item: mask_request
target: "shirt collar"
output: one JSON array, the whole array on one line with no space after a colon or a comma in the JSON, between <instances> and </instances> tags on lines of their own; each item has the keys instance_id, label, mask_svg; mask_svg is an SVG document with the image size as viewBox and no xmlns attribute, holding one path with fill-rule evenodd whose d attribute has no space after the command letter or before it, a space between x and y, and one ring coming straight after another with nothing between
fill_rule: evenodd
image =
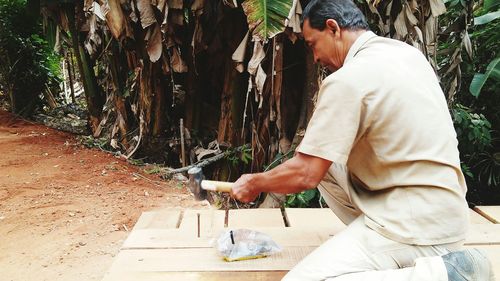
<instances>
[{"instance_id":1,"label":"shirt collar","mask_svg":"<svg viewBox=\"0 0 500 281\"><path fill-rule=\"evenodd\" d=\"M371 31L366 31L356 39L356 40L350 48L346 57L344 61L344 64L348 62L349 60L353 58L365 43L372 38L378 36Z\"/></svg>"}]
</instances>

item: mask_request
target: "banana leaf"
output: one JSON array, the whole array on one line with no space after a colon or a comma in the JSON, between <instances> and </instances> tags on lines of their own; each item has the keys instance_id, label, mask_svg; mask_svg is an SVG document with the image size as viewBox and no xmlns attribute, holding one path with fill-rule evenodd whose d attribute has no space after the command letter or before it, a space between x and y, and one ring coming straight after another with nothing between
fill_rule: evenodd
<instances>
[{"instance_id":1,"label":"banana leaf","mask_svg":"<svg viewBox=\"0 0 500 281\"><path fill-rule=\"evenodd\" d=\"M247 0L241 4L247 17L247 20L250 30L253 31L253 36L258 38L264 42L273 37L279 33L284 31L285 27L285 21L292 7L293 0Z\"/></svg>"},{"instance_id":2,"label":"banana leaf","mask_svg":"<svg viewBox=\"0 0 500 281\"><path fill-rule=\"evenodd\" d=\"M492 77L497 80L500 80L500 57L497 58L490 62L485 73L476 73L474 76L469 88L470 93L475 97L478 97L480 93L482 88L486 82L490 77Z\"/></svg>"}]
</instances>

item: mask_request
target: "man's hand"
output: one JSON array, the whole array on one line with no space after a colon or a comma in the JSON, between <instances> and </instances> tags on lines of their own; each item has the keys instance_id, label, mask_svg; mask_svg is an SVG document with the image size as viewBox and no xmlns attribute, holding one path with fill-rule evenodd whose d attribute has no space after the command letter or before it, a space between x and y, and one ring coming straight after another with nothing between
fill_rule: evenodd
<instances>
[{"instance_id":1,"label":"man's hand","mask_svg":"<svg viewBox=\"0 0 500 281\"><path fill-rule=\"evenodd\" d=\"M332 162L328 160L298 152L294 157L288 160L269 171L258 173L242 175L234 184L232 188L231 196L239 201L247 203L254 201L260 192L271 192L284 194L297 193L308 189L315 188L325 175Z\"/></svg>"},{"instance_id":2,"label":"man's hand","mask_svg":"<svg viewBox=\"0 0 500 281\"><path fill-rule=\"evenodd\" d=\"M232 188L231 196L236 199L242 202L247 203L254 201L256 199L260 192L256 190L255 186L252 186L250 179L253 175L245 174L244 174L235 182Z\"/></svg>"}]
</instances>

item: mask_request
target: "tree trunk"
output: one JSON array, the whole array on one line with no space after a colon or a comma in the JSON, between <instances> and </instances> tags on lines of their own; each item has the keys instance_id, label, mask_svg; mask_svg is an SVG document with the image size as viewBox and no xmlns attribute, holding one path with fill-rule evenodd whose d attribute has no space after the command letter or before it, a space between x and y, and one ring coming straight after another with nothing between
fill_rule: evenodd
<instances>
[{"instance_id":1,"label":"tree trunk","mask_svg":"<svg viewBox=\"0 0 500 281\"><path fill-rule=\"evenodd\" d=\"M93 70L93 66L90 61L90 58L83 48L83 40L80 36L79 27L77 16L75 13L75 9L83 12L82 8L78 6L76 7L72 4L65 4L65 11L68 18L73 47L84 87L87 106L89 114L89 119L90 127L93 133L96 132L101 119L102 109L104 102L104 97L98 87L96 78Z\"/></svg>"},{"instance_id":2,"label":"tree trunk","mask_svg":"<svg viewBox=\"0 0 500 281\"><path fill-rule=\"evenodd\" d=\"M45 84L45 88L42 92L51 110L56 108L57 107L57 103L54 96L51 91L49 87L46 85Z\"/></svg>"},{"instance_id":3,"label":"tree trunk","mask_svg":"<svg viewBox=\"0 0 500 281\"><path fill-rule=\"evenodd\" d=\"M75 104L76 102L74 88L74 82L72 72L72 67L70 61L72 57L72 53L70 52L65 52L66 55L65 60L67 71L68 72L69 84L70 91L72 103Z\"/></svg>"},{"instance_id":4,"label":"tree trunk","mask_svg":"<svg viewBox=\"0 0 500 281\"><path fill-rule=\"evenodd\" d=\"M123 62L124 56L120 51L118 47L117 42L111 42L112 46L111 45L110 59L109 63L111 72L111 76L113 84L114 98L114 103L116 111L117 117L116 123L118 127L120 134L120 142L125 148L129 148L129 143L127 137L129 130L130 125L129 120L127 109L125 103L126 99L124 96L124 89L125 85L126 75L122 69L125 66L120 62ZM113 40L110 36L106 40Z\"/></svg>"},{"instance_id":5,"label":"tree trunk","mask_svg":"<svg viewBox=\"0 0 500 281\"><path fill-rule=\"evenodd\" d=\"M319 74L318 67L315 65L313 55L310 50L306 49L305 68L305 82L303 90L302 101L299 116L299 120L296 132L292 142L292 147L295 147L299 145L304 135L308 122L310 119L314 110L315 99L319 90Z\"/></svg>"},{"instance_id":6,"label":"tree trunk","mask_svg":"<svg viewBox=\"0 0 500 281\"><path fill-rule=\"evenodd\" d=\"M168 81L163 77L160 63L155 63L153 67L153 84L154 90L153 117L154 121L152 130L152 134L155 138L159 136L165 131L167 122L167 94L171 92L171 87L168 87L169 83L165 82Z\"/></svg>"},{"instance_id":7,"label":"tree trunk","mask_svg":"<svg viewBox=\"0 0 500 281\"><path fill-rule=\"evenodd\" d=\"M143 65L142 69L140 73L140 86L139 103L139 107L144 119L144 135L150 135L151 130L152 128L151 124L152 110L152 93L153 91L151 83L152 72L153 64L148 60L143 60Z\"/></svg>"},{"instance_id":8,"label":"tree trunk","mask_svg":"<svg viewBox=\"0 0 500 281\"><path fill-rule=\"evenodd\" d=\"M186 46L187 49L190 55L186 56L186 62L188 69L188 73L186 73L187 79L185 84L186 88L185 97L185 104L184 123L185 127L191 130L198 130L199 126L200 116L202 109L201 103L202 99L201 95L203 94L199 85L199 76L196 70L195 59L193 55L191 46Z\"/></svg>"},{"instance_id":9,"label":"tree trunk","mask_svg":"<svg viewBox=\"0 0 500 281\"><path fill-rule=\"evenodd\" d=\"M224 80L224 84L221 98L220 119L218 129L218 137L217 139L219 143L226 143L232 146L237 146L240 144L237 133L241 132L241 126L242 122L244 97L241 95L244 84L244 79L245 75L240 74L235 68L232 61L227 60L225 65Z\"/></svg>"},{"instance_id":10,"label":"tree trunk","mask_svg":"<svg viewBox=\"0 0 500 281\"><path fill-rule=\"evenodd\" d=\"M289 150L291 142L287 139L287 135L285 131L285 125L282 121L286 121L286 117L281 114L287 111L282 111L282 99L281 99L283 84L283 35L278 35L273 39L271 49L273 51L272 56L273 59L271 73L269 79L271 79L272 95L271 100L270 111L271 121L274 121L276 124L279 142L278 149L280 153L285 153ZM280 194L275 194L271 196L268 194L258 208L276 208L281 207L286 198L286 195ZM270 155L270 159L275 156L274 155Z\"/></svg>"}]
</instances>

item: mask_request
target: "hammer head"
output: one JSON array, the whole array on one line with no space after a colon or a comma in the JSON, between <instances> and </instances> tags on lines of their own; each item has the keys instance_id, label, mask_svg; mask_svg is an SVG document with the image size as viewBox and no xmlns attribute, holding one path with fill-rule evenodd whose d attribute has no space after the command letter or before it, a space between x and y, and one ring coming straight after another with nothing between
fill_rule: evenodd
<instances>
[{"instance_id":1,"label":"hammer head","mask_svg":"<svg viewBox=\"0 0 500 281\"><path fill-rule=\"evenodd\" d=\"M188 170L189 180L189 188L190 190L193 194L196 200L200 200L198 201L205 200L207 197L207 191L201 188L201 182L204 178L201 167L193 167Z\"/></svg>"}]
</instances>

